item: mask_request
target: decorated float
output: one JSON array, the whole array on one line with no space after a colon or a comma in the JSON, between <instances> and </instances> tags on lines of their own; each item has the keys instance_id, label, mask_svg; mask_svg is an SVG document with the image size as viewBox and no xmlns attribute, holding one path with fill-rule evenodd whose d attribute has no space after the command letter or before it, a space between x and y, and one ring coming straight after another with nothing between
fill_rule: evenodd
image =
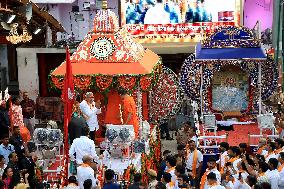
<instances>
[{"instance_id":1,"label":"decorated float","mask_svg":"<svg viewBox=\"0 0 284 189\"><path fill-rule=\"evenodd\" d=\"M160 114L161 110L163 116L170 116L176 112L178 107L180 92L176 76L168 69L162 66L160 57L148 49L144 49L142 45L136 42L124 28L119 29L118 19L114 13L108 9L105 1L103 1L103 10L99 10L94 19L94 29L88 33L70 58L74 81L75 88L78 93L83 94L88 91L92 91L96 93L95 97L101 99L106 107L99 119L99 126L106 126L105 138L103 137L99 138L101 147L105 149L104 158L100 166L101 178L105 167L113 169L117 174L119 180L129 181L131 175L128 174L131 168L135 167L137 171L141 171L144 175L143 179L146 180L145 170L150 167L156 169L157 164L160 160L160 145L159 129L155 125L156 122L161 120ZM116 120L108 114L113 108L110 102L119 101L120 97L118 91L123 91L132 94L136 100L140 129L140 140L134 140L132 127L128 125L120 125L120 119ZM54 86L59 89L63 88L64 75L66 71L66 62L64 62L50 74L50 78ZM151 125L146 123L149 121L149 111L153 105L153 110L150 114L152 119ZM114 150L121 146L120 151ZM167 97L163 94L169 94ZM168 85L164 85L165 81Z\"/></svg>"},{"instance_id":2,"label":"decorated float","mask_svg":"<svg viewBox=\"0 0 284 189\"><path fill-rule=\"evenodd\" d=\"M181 74L180 83L186 95L192 100L197 102L202 122L199 147L204 150L204 163L206 164L208 157L213 156L219 156L219 147L218 143L227 139L228 135L217 135L217 129L232 130L234 125L255 124L257 118L259 122L258 125L261 128L267 122L267 115L263 115L265 112L262 102L267 99L274 91L277 85L278 74L277 67L272 59L267 55L262 47L261 42L253 31L245 27L227 26L221 26L212 33L205 37L201 42L196 45L195 54L190 55L185 61L181 70Z\"/></svg>"},{"instance_id":3,"label":"decorated float","mask_svg":"<svg viewBox=\"0 0 284 189\"><path fill-rule=\"evenodd\" d=\"M188 57L185 61L182 67L180 83L188 97L193 100L198 101L201 112L201 116L212 113L216 115L217 120L225 120L235 118L239 121L248 121L252 119L251 115L263 112L262 101L267 99L273 92L277 85L278 74L277 67L271 58L266 56L260 41L252 30L244 27L227 26L218 28L211 34L207 36L204 40L197 44L195 54Z\"/></svg>"}]
</instances>

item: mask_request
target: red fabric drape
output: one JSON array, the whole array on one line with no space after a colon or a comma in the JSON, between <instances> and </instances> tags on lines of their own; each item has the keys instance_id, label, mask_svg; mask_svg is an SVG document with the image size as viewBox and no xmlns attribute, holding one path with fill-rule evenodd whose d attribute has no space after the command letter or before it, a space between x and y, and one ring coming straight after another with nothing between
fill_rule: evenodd
<instances>
[{"instance_id":1,"label":"red fabric drape","mask_svg":"<svg viewBox=\"0 0 284 189\"><path fill-rule=\"evenodd\" d=\"M143 120L147 120L148 122L149 118L149 114L148 99L148 94L147 92L143 92L142 95L142 110Z\"/></svg>"},{"instance_id":2,"label":"red fabric drape","mask_svg":"<svg viewBox=\"0 0 284 189\"><path fill-rule=\"evenodd\" d=\"M38 64L39 78L40 86L39 84L40 90L40 96L43 97L47 97L48 95L47 85L46 85L48 82L47 78L48 72L47 74L48 70L47 65L45 59L45 54L40 53L39 55L38 53Z\"/></svg>"}]
</instances>

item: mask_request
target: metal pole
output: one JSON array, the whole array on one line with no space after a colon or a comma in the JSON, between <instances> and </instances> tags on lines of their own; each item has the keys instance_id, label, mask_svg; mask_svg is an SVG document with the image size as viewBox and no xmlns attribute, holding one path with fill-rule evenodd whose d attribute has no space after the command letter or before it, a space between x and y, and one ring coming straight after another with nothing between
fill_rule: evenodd
<instances>
[{"instance_id":1,"label":"metal pole","mask_svg":"<svg viewBox=\"0 0 284 189\"><path fill-rule=\"evenodd\" d=\"M138 105L137 103L138 107L138 114L139 124L140 130L139 132L141 138L142 136L143 129L143 125L142 110L142 95L141 91L140 84L138 84L137 93L137 99Z\"/></svg>"},{"instance_id":2,"label":"metal pole","mask_svg":"<svg viewBox=\"0 0 284 189\"><path fill-rule=\"evenodd\" d=\"M261 76L261 63L262 65L261 61L258 65L258 80L259 94L259 115L261 115L261 110L262 106L261 102L262 104L262 91Z\"/></svg>"},{"instance_id":3,"label":"metal pole","mask_svg":"<svg viewBox=\"0 0 284 189\"><path fill-rule=\"evenodd\" d=\"M279 63L278 59L279 57L279 49L280 43L279 45L280 37L280 32L281 10L281 1L279 0L275 0L274 2L274 6L273 27L273 35L271 36L276 36L276 38L273 38L273 46L275 49L276 50L274 60L275 65L277 65L278 67ZM282 69L284 69L283 67L282 65ZM283 18L282 19L283 21ZM283 73L283 70L282 71Z\"/></svg>"},{"instance_id":4,"label":"metal pole","mask_svg":"<svg viewBox=\"0 0 284 189\"><path fill-rule=\"evenodd\" d=\"M201 64L200 73L201 80L200 89L200 106L201 110L200 108L201 114L201 118L203 121L203 91L202 93L203 89L203 73L202 66Z\"/></svg>"},{"instance_id":5,"label":"metal pole","mask_svg":"<svg viewBox=\"0 0 284 189\"><path fill-rule=\"evenodd\" d=\"M282 41L282 81L283 82L283 78L284 68L284 0L282 0L281 5L280 10L282 10L282 17L279 17L279 20L282 19L282 37L281 35ZM283 88L284 85L283 84L282 82L282 90ZM279 14L281 15L280 12Z\"/></svg>"}]
</instances>

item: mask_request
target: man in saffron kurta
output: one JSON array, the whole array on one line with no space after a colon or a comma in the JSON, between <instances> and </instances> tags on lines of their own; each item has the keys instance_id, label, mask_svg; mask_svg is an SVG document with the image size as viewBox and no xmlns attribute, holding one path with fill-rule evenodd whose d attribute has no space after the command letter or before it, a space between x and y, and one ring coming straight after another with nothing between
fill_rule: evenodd
<instances>
[{"instance_id":1,"label":"man in saffron kurta","mask_svg":"<svg viewBox=\"0 0 284 189\"><path fill-rule=\"evenodd\" d=\"M135 137L138 137L139 131L139 123L137 113L136 104L133 97L127 94L123 94L121 95L122 101L122 112L123 124L128 125L133 125L134 130L135 134Z\"/></svg>"}]
</instances>

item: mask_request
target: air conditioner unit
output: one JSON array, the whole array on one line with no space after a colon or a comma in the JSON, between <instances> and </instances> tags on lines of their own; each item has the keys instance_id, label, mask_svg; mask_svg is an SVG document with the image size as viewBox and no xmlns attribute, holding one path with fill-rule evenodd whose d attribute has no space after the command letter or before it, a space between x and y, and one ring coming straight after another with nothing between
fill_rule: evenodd
<instances>
[{"instance_id":1,"label":"air conditioner unit","mask_svg":"<svg viewBox=\"0 0 284 189\"><path fill-rule=\"evenodd\" d=\"M90 10L91 4L90 2L83 2L83 10Z\"/></svg>"}]
</instances>

